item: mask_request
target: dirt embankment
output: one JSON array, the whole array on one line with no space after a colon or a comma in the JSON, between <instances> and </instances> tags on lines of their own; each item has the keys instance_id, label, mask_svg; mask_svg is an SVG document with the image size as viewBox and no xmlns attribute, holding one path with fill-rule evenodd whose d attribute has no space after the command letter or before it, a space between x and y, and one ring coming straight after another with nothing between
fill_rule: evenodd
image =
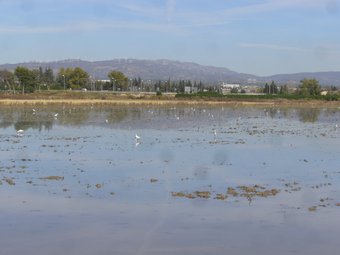
<instances>
[{"instance_id":1,"label":"dirt embankment","mask_svg":"<svg viewBox=\"0 0 340 255\"><path fill-rule=\"evenodd\" d=\"M161 96L157 96L153 93L118 93L106 92L54 91L50 91L46 92L25 94L0 94L0 104L5 105L38 105L61 104L67 104L82 105L86 104L97 105L136 105L140 104L149 105L215 105L252 106L288 106L301 107L299 106L314 107L340 107L340 101L305 100L270 99L232 99L227 97L225 98L176 98L174 93L164 94Z\"/></svg>"}]
</instances>

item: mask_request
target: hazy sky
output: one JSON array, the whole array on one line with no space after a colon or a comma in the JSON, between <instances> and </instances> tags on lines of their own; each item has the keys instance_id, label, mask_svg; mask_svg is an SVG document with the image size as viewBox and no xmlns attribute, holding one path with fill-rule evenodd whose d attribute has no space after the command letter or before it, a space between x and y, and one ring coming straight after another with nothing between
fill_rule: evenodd
<instances>
[{"instance_id":1,"label":"hazy sky","mask_svg":"<svg viewBox=\"0 0 340 255\"><path fill-rule=\"evenodd\" d=\"M157 59L167 59L194 62L205 65L225 67L235 71L262 75L308 71L340 71L340 0L132 0L0 0L0 63L14 63L26 61L49 61L66 59L105 60L116 58Z\"/></svg>"}]
</instances>

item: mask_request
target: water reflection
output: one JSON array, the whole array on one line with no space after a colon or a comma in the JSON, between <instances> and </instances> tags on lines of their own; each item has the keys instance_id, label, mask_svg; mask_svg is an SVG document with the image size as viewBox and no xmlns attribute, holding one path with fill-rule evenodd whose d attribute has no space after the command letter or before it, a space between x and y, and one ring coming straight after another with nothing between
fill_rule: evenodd
<instances>
[{"instance_id":1,"label":"water reflection","mask_svg":"<svg viewBox=\"0 0 340 255\"><path fill-rule=\"evenodd\" d=\"M308 109L301 109L298 111L299 119L303 122L309 122L313 123L318 121L319 116L321 112L322 111L318 108L312 108Z\"/></svg>"},{"instance_id":2,"label":"water reflection","mask_svg":"<svg viewBox=\"0 0 340 255\"><path fill-rule=\"evenodd\" d=\"M105 123L111 126L119 126L127 128L134 126L134 122L145 119L144 128L152 128L152 126L158 126L163 123L163 127L175 127L180 120L192 121L194 123L205 123L210 121L213 123L223 122L229 119L234 119L242 117L261 117L266 116L275 119L297 119L304 123L309 122L314 123L320 120L322 121L333 118L339 115L339 109L301 108L296 109L287 107L279 108L275 107L261 108L257 107L253 108L218 107L154 107L147 106L141 107L126 107L122 106L104 107L96 107L92 106L84 107L59 106L59 107L22 108L14 107L2 107L0 110L0 128L6 128L12 126L17 130L20 129L26 130L30 128L40 130L50 130L55 125L83 126L88 125L101 126Z\"/></svg>"},{"instance_id":3,"label":"water reflection","mask_svg":"<svg viewBox=\"0 0 340 255\"><path fill-rule=\"evenodd\" d=\"M340 118L339 109L321 109L317 111L299 108L249 107L136 107L90 107L55 106L51 107L22 108L0 107L0 133L0 198L1 206L0 237L1 253L8 254L172 254L291 254L331 254L340 249L338 238L340 234L339 214L340 182L339 153L340 129L333 129ZM17 129L26 130L21 138L15 135ZM136 134L141 137L137 142Z\"/></svg>"}]
</instances>

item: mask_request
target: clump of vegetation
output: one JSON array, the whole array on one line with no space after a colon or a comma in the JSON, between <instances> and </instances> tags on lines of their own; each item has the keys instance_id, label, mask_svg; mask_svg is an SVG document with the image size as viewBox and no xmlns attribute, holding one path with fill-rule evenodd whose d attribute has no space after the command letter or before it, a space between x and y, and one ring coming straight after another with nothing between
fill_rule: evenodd
<instances>
[{"instance_id":1,"label":"clump of vegetation","mask_svg":"<svg viewBox=\"0 0 340 255\"><path fill-rule=\"evenodd\" d=\"M45 177L42 177L38 179L45 180L54 180L59 181L60 180L64 180L64 177L62 176L49 176Z\"/></svg>"},{"instance_id":2,"label":"clump of vegetation","mask_svg":"<svg viewBox=\"0 0 340 255\"><path fill-rule=\"evenodd\" d=\"M200 198L209 199L211 195L212 194L208 191L198 191L194 192L195 195Z\"/></svg>"},{"instance_id":3,"label":"clump of vegetation","mask_svg":"<svg viewBox=\"0 0 340 255\"><path fill-rule=\"evenodd\" d=\"M214 199L219 200L223 200L227 199L227 195L223 194L217 193Z\"/></svg>"},{"instance_id":4,"label":"clump of vegetation","mask_svg":"<svg viewBox=\"0 0 340 255\"><path fill-rule=\"evenodd\" d=\"M211 192L207 191L196 191L192 193L177 192L173 192L171 193L173 197L179 197L192 199L197 198L209 199L211 196Z\"/></svg>"},{"instance_id":5,"label":"clump of vegetation","mask_svg":"<svg viewBox=\"0 0 340 255\"><path fill-rule=\"evenodd\" d=\"M280 192L279 190L274 188L272 189L267 189L264 187L260 185L253 185L247 186L243 185L245 186L239 186L236 188L228 187L226 193L227 194L220 193L216 193L214 197L214 199L219 200L223 200L227 199L228 195L234 197L244 197L248 199L250 201L255 197L262 197L267 198L265 197L275 196ZM212 195L213 194L209 191L196 191L192 193L177 192L173 192L171 193L173 197L180 197L193 199L196 198L210 199Z\"/></svg>"},{"instance_id":6,"label":"clump of vegetation","mask_svg":"<svg viewBox=\"0 0 340 255\"><path fill-rule=\"evenodd\" d=\"M171 192L171 195L174 197L186 198L193 199L197 197L193 196L193 194L181 192Z\"/></svg>"},{"instance_id":7,"label":"clump of vegetation","mask_svg":"<svg viewBox=\"0 0 340 255\"><path fill-rule=\"evenodd\" d=\"M252 186L242 186L238 187L239 189L243 191L244 192L240 195L248 198L251 197L261 197L276 196L279 192L279 190L275 189L267 189L264 187L259 185L256 185Z\"/></svg>"},{"instance_id":8,"label":"clump of vegetation","mask_svg":"<svg viewBox=\"0 0 340 255\"><path fill-rule=\"evenodd\" d=\"M99 183L94 186L98 189L99 189L103 187L103 184L99 184Z\"/></svg>"},{"instance_id":9,"label":"clump of vegetation","mask_svg":"<svg viewBox=\"0 0 340 255\"><path fill-rule=\"evenodd\" d=\"M15 185L15 183L13 179L12 178L4 177L3 179L7 184L13 186L11 185Z\"/></svg>"},{"instance_id":10,"label":"clump of vegetation","mask_svg":"<svg viewBox=\"0 0 340 255\"><path fill-rule=\"evenodd\" d=\"M200 99L209 98L220 98L227 97L218 92L206 91L208 92L199 92L190 94L188 93L184 93L176 94L175 98L202 98Z\"/></svg>"},{"instance_id":11,"label":"clump of vegetation","mask_svg":"<svg viewBox=\"0 0 340 255\"><path fill-rule=\"evenodd\" d=\"M317 206L311 206L313 207L309 207L308 210L308 211L313 212L315 212L317 210Z\"/></svg>"},{"instance_id":12,"label":"clump of vegetation","mask_svg":"<svg viewBox=\"0 0 340 255\"><path fill-rule=\"evenodd\" d=\"M303 96L316 96L320 95L321 89L319 83L316 79L304 79L299 83L301 83L299 87L299 94Z\"/></svg>"},{"instance_id":13,"label":"clump of vegetation","mask_svg":"<svg viewBox=\"0 0 340 255\"><path fill-rule=\"evenodd\" d=\"M235 197L239 195L239 194L234 188L228 187L227 190L227 194Z\"/></svg>"}]
</instances>

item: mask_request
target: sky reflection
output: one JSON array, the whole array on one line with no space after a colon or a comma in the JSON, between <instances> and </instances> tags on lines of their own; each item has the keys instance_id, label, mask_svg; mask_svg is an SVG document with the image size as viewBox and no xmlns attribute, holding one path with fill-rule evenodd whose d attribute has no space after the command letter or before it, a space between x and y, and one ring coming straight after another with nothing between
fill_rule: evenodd
<instances>
[{"instance_id":1,"label":"sky reflection","mask_svg":"<svg viewBox=\"0 0 340 255\"><path fill-rule=\"evenodd\" d=\"M178 108L107 108L82 107L59 110L52 108L36 109L36 114L27 108L1 109L0 198L1 205L0 220L0 244L4 254L180 254L321 254L333 254L340 246L336 237L340 234L338 220L340 197L339 183L340 177L339 150L340 130L335 128L340 116L339 110L325 109L313 111L302 118L298 109L230 108L223 107L203 108L184 107ZM264 197L242 193L241 185L251 188L257 185L264 190L279 190L275 196ZM193 196L198 191L210 193L209 199L172 196L175 192ZM16 135L17 127L25 130L22 138ZM135 133L142 137L136 147ZM232 189L240 193L234 196L226 191ZM225 200L215 199L222 194L227 195Z\"/></svg>"}]
</instances>

